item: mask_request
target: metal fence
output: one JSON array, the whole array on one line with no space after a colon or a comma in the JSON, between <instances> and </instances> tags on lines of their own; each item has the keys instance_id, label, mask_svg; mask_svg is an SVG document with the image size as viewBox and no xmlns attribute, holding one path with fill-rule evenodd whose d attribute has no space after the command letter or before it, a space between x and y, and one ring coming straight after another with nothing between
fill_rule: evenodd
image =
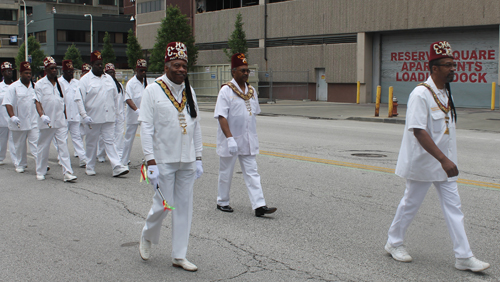
<instances>
[{"instance_id":1,"label":"metal fence","mask_svg":"<svg viewBox=\"0 0 500 282\"><path fill-rule=\"evenodd\" d=\"M276 99L284 99L301 100L309 98L308 84L309 82L309 70L305 71L274 71L271 69L268 71L260 71L255 67L250 66L249 83L256 88L260 99L266 98L272 101ZM202 97L216 97L222 84L232 79L231 72L228 66L223 68L219 67L215 68L207 67L206 72L195 72L189 73L189 77L191 85L196 91L197 96Z\"/></svg>"}]
</instances>

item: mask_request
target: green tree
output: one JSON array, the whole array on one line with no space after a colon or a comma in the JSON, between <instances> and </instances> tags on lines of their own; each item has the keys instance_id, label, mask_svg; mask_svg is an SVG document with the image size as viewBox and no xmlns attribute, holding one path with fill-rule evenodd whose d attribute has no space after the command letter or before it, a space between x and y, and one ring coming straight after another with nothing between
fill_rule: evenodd
<instances>
[{"instance_id":1,"label":"green tree","mask_svg":"<svg viewBox=\"0 0 500 282\"><path fill-rule=\"evenodd\" d=\"M104 41L104 45L102 50L101 53L103 64L104 65L108 63L113 63L113 65L116 61L115 51L114 50L112 45L110 41L110 36L108 32L105 32L105 35L103 41Z\"/></svg>"},{"instance_id":2,"label":"green tree","mask_svg":"<svg viewBox=\"0 0 500 282\"><path fill-rule=\"evenodd\" d=\"M39 67L43 66L43 59L48 56L40 49L41 45L35 38L34 36L28 36L28 54L32 56L32 63L31 63L33 74L37 74L39 71ZM26 61L25 54L25 42L20 47L17 55L15 59L16 67L19 71L21 62Z\"/></svg>"},{"instance_id":3,"label":"green tree","mask_svg":"<svg viewBox=\"0 0 500 282\"><path fill-rule=\"evenodd\" d=\"M196 62L198 54L198 48L195 47L194 43L195 41L192 32L192 28L188 23L186 15L182 14L178 6L168 5L166 12L166 17L163 19L156 38L156 42L151 52L151 56L149 62L149 71L154 72L163 72L164 68L165 49L168 43L176 41L177 42L182 42L186 45L188 52L188 67L191 68Z\"/></svg>"},{"instance_id":4,"label":"green tree","mask_svg":"<svg viewBox=\"0 0 500 282\"><path fill-rule=\"evenodd\" d=\"M132 29L130 29L128 33L127 42L127 48L126 53L128 60L128 64L130 68L135 69L137 60L143 58L143 55L142 48L137 39Z\"/></svg>"},{"instance_id":5,"label":"green tree","mask_svg":"<svg viewBox=\"0 0 500 282\"><path fill-rule=\"evenodd\" d=\"M64 57L64 60L72 60L74 68L76 69L80 69L83 63L83 61L79 49L73 44L69 46L68 47Z\"/></svg>"},{"instance_id":6,"label":"green tree","mask_svg":"<svg viewBox=\"0 0 500 282\"><path fill-rule=\"evenodd\" d=\"M224 48L224 52L231 62L232 54L239 53L243 53L247 58L248 49L245 31L243 30L243 26L242 17L241 13L238 13L236 18L235 25L235 29L228 39L228 45L230 49L228 50Z\"/></svg>"}]
</instances>

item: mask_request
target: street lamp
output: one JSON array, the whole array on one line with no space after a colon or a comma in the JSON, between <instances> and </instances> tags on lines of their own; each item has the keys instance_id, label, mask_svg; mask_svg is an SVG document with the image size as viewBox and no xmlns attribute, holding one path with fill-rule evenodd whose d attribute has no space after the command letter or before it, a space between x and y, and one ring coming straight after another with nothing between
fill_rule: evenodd
<instances>
[{"instance_id":1,"label":"street lamp","mask_svg":"<svg viewBox=\"0 0 500 282\"><path fill-rule=\"evenodd\" d=\"M28 61L28 49L27 26L27 19L26 4L24 0L22 0L24 7L24 29L25 53L25 61Z\"/></svg>"},{"instance_id":2,"label":"street lamp","mask_svg":"<svg viewBox=\"0 0 500 282\"><path fill-rule=\"evenodd\" d=\"M91 54L93 51L93 19L92 14L84 14L85 18L86 17L90 16L91 20L90 36L91 41L90 46L91 44L90 48Z\"/></svg>"}]
</instances>

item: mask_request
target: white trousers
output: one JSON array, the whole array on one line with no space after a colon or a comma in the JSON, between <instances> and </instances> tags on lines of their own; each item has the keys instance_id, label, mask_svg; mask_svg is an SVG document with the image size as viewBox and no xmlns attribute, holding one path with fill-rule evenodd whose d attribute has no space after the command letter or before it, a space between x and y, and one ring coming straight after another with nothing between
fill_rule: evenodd
<instances>
[{"instance_id":1,"label":"white trousers","mask_svg":"<svg viewBox=\"0 0 500 282\"><path fill-rule=\"evenodd\" d=\"M104 142L105 151L111 164L113 169L116 167L121 165L120 160L116 151L114 144L114 122L107 122L109 123L92 124L92 130L87 125L86 130L86 150L87 170L94 170L96 161L97 149L99 137L102 137Z\"/></svg>"},{"instance_id":2,"label":"white trousers","mask_svg":"<svg viewBox=\"0 0 500 282\"><path fill-rule=\"evenodd\" d=\"M58 154L58 158L62 166L62 174L69 173L73 174L73 171L71 165L69 152L67 144L68 128L66 127L61 128L51 128L43 129L39 130L39 136L37 146L36 171L37 175L46 175L47 171L48 161L50 149L50 145L51 141L55 142L55 146Z\"/></svg>"},{"instance_id":3,"label":"white trousers","mask_svg":"<svg viewBox=\"0 0 500 282\"><path fill-rule=\"evenodd\" d=\"M257 171L256 155L237 155L229 157L220 157L220 162L218 184L218 191L217 204L221 206L225 206L229 205L230 195L230 190L233 173L236 160L238 158L240 163L245 183L247 187L249 197L252 205L252 210L266 205L261 185L260 176Z\"/></svg>"},{"instance_id":4,"label":"white trousers","mask_svg":"<svg viewBox=\"0 0 500 282\"><path fill-rule=\"evenodd\" d=\"M123 152L124 144L124 122L123 120L121 121L116 121L115 124L115 129L114 133L115 139L114 144L119 157L120 159L121 157ZM97 157L105 157L104 142L102 138L103 137L99 138ZM122 164L127 164L122 162Z\"/></svg>"},{"instance_id":5,"label":"white trousers","mask_svg":"<svg viewBox=\"0 0 500 282\"><path fill-rule=\"evenodd\" d=\"M408 227L418 211L430 186L434 184L438 193L441 206L453 245L454 252L456 258L468 258L473 256L464 228L464 216L461 210L461 202L456 181L449 182L445 181L441 182L424 182L407 180L405 193L398 206L395 217L388 232L388 242L395 247L402 245Z\"/></svg>"},{"instance_id":6,"label":"white trousers","mask_svg":"<svg viewBox=\"0 0 500 282\"><path fill-rule=\"evenodd\" d=\"M12 132L10 131L8 127L0 127L0 161L4 160L6 156L7 148L9 149L11 160L13 164L17 164L17 161L15 153L15 148L14 143L12 137Z\"/></svg>"},{"instance_id":7,"label":"white trousers","mask_svg":"<svg viewBox=\"0 0 500 282\"><path fill-rule=\"evenodd\" d=\"M133 145L134 140L135 140L137 128L138 128L138 124L127 124L125 136L124 146L123 153L121 158L121 162L126 165L130 161L130 157Z\"/></svg>"},{"instance_id":8,"label":"white trousers","mask_svg":"<svg viewBox=\"0 0 500 282\"><path fill-rule=\"evenodd\" d=\"M37 155L37 146L39 131L37 127L30 130L20 131L12 131L12 136L15 148L15 153L17 160L15 164L16 168L20 167L25 168L27 167L27 148L26 141L28 141L31 153L36 159Z\"/></svg>"},{"instance_id":9,"label":"white trousers","mask_svg":"<svg viewBox=\"0 0 500 282\"><path fill-rule=\"evenodd\" d=\"M172 258L182 259L186 257L192 218L193 202L193 186L195 178L196 167L195 162L190 163L179 163L157 164L159 171L159 186L169 205L175 207L172 213ZM143 237L154 244L158 244L163 219L167 216L168 210L164 211L162 198L157 191L153 198L153 204L147 217L145 225L142 232Z\"/></svg>"},{"instance_id":10,"label":"white trousers","mask_svg":"<svg viewBox=\"0 0 500 282\"><path fill-rule=\"evenodd\" d=\"M78 156L80 160L85 160L85 151L83 143L82 135L80 131L80 122L76 122L68 121L68 128L76 155Z\"/></svg>"}]
</instances>

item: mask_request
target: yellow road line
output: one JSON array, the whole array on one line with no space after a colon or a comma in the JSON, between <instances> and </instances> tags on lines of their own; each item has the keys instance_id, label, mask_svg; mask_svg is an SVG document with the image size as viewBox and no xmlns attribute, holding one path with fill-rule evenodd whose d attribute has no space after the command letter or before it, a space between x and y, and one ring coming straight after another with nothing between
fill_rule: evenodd
<instances>
[{"instance_id":1,"label":"yellow road line","mask_svg":"<svg viewBox=\"0 0 500 282\"><path fill-rule=\"evenodd\" d=\"M354 163L323 159L311 157L302 156L290 154L267 151L260 150L260 154L265 155L283 158L290 159L319 163L339 166L366 170L373 171L383 172L392 174L396 171L394 169L375 166ZM500 184L495 183L478 181L465 179L458 179L458 183L475 186L493 188L500 189ZM203 143L204 146L209 147L215 148L217 146L215 144Z\"/></svg>"}]
</instances>

